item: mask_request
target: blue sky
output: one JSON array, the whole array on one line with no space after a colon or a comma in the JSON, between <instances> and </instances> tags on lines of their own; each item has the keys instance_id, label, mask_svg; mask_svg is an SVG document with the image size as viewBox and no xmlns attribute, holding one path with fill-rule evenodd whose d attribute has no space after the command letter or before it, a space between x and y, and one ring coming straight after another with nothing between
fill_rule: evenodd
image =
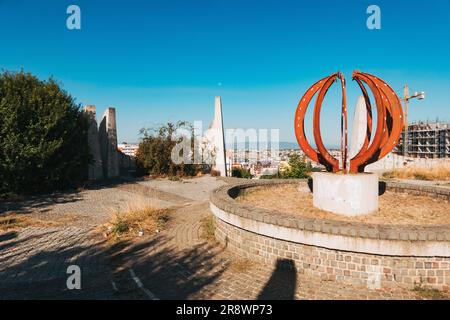
<instances>
[{"instance_id":1,"label":"blue sky","mask_svg":"<svg viewBox=\"0 0 450 320\"><path fill-rule=\"evenodd\" d=\"M138 141L138 129L170 121L185 120L203 120L206 127L212 119L215 94L222 96L225 128L279 128L282 141L295 141L293 121L296 106L304 91L315 81L337 70L344 72L348 82L349 110L355 105L359 89L351 80L351 71L357 69L378 75L400 93L404 84L408 83L412 91L427 91L427 100L410 102L410 120L450 120L450 0L414 1L410 0L380 1L351 0L337 1L195 0L126 1L62 0L46 1L0 0L0 69L29 71L44 79L53 76L82 104L95 104L100 112L109 105L117 108L119 141ZM328 144L337 144L339 140L339 94L332 89L323 113L324 140ZM66 9L71 3L81 7L81 30L67 30L66 25ZM381 7L381 30L369 30L366 26L366 9L371 3Z\"/></svg>"}]
</instances>

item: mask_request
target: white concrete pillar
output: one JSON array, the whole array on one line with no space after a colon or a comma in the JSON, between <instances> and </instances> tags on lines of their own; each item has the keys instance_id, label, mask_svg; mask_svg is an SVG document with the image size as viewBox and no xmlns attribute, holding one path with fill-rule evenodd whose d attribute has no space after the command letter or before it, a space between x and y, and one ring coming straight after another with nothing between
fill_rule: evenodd
<instances>
[{"instance_id":1,"label":"white concrete pillar","mask_svg":"<svg viewBox=\"0 0 450 320\"><path fill-rule=\"evenodd\" d=\"M216 151L215 165L213 169L219 171L220 171L221 176L227 176L226 163L225 143L223 122L221 97L216 95L215 100L215 113L213 122L211 126L215 136L214 139L214 147Z\"/></svg>"}]
</instances>

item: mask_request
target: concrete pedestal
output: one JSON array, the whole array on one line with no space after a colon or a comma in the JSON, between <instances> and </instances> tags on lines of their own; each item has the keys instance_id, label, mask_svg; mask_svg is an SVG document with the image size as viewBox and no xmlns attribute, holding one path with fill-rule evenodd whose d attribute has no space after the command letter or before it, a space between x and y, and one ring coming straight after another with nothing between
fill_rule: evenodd
<instances>
[{"instance_id":1,"label":"concrete pedestal","mask_svg":"<svg viewBox=\"0 0 450 320\"><path fill-rule=\"evenodd\" d=\"M370 173L352 174L345 174L323 173L312 173L313 183L313 205L317 208L327 211L348 216L356 216L374 213L378 211L378 176Z\"/></svg>"}]
</instances>

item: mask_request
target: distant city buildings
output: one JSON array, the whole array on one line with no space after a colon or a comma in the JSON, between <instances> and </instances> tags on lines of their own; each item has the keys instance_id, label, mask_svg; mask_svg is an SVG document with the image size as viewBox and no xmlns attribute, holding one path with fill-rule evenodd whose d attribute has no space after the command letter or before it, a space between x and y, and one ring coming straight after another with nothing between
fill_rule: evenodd
<instances>
[{"instance_id":1,"label":"distant city buildings","mask_svg":"<svg viewBox=\"0 0 450 320\"><path fill-rule=\"evenodd\" d=\"M229 149L226 151L227 157L227 167L230 169L242 168L248 170L254 178L258 179L262 176L270 175L274 175L287 169L289 166L288 162L290 157L295 154L302 157L305 155L303 151L299 149L282 149L275 153L274 155L272 151L263 150L263 151L243 149L235 150ZM309 161L306 157L304 157L306 163L311 163L313 168L323 168L323 166L314 162ZM338 159L340 155L340 150L331 150L330 153Z\"/></svg>"},{"instance_id":2,"label":"distant city buildings","mask_svg":"<svg viewBox=\"0 0 450 320\"><path fill-rule=\"evenodd\" d=\"M139 145L137 144L131 144L124 142L120 144L119 143L117 147L119 151L128 156L132 157L136 157L137 149L138 151Z\"/></svg>"},{"instance_id":3,"label":"distant city buildings","mask_svg":"<svg viewBox=\"0 0 450 320\"><path fill-rule=\"evenodd\" d=\"M376 163L369 166L369 171L384 171L407 166L408 164L423 165L431 165L437 161L447 161L450 157L450 124L439 122L419 122L408 125L408 136L405 157L404 152L403 138L401 138L396 148L384 158ZM306 159L304 152L300 149L294 148L289 147L278 150L274 153L274 150L260 150L248 148L227 148L226 153L227 168L230 173L232 168L242 168L248 170L256 180L265 175L274 175L283 171L289 167L289 158L294 154L304 158L306 163L310 163L314 169L319 168L324 170L324 166ZM328 150L331 156L341 161L341 153L339 149L335 148Z\"/></svg>"}]
</instances>

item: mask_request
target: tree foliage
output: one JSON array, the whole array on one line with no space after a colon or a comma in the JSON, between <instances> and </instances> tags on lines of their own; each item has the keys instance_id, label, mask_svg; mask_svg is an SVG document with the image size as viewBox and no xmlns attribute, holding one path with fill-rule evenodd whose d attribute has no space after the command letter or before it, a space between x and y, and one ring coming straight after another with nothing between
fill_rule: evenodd
<instances>
[{"instance_id":1,"label":"tree foliage","mask_svg":"<svg viewBox=\"0 0 450 320\"><path fill-rule=\"evenodd\" d=\"M88 164L90 159L87 141L87 121L80 107L70 95L59 87L53 79L42 81L29 73L21 72L16 73L4 72L0 75L0 194L26 194L53 191L78 186L86 177Z\"/></svg>"},{"instance_id":2,"label":"tree foliage","mask_svg":"<svg viewBox=\"0 0 450 320\"><path fill-rule=\"evenodd\" d=\"M250 171L244 168L233 168L232 171L232 177L240 178L251 179L252 177Z\"/></svg>"},{"instance_id":3,"label":"tree foliage","mask_svg":"<svg viewBox=\"0 0 450 320\"><path fill-rule=\"evenodd\" d=\"M296 154L292 154L289 159L288 163L290 167L281 173L282 178L295 178L300 179L307 178L309 177L309 173L312 171L312 167L310 163L306 163L304 157L300 157L300 156Z\"/></svg>"},{"instance_id":4,"label":"tree foliage","mask_svg":"<svg viewBox=\"0 0 450 320\"><path fill-rule=\"evenodd\" d=\"M162 176L191 176L206 170L205 165L199 164L194 164L192 159L194 147L194 134L192 125L184 121L180 121L175 124L170 122L155 128L149 129L141 129L141 133L143 137L137 152L137 165L141 174L146 174ZM179 163L175 163L172 159L172 151L182 140L187 138L188 140L190 153L183 155L191 160ZM183 130L189 134L183 137L177 136L178 130ZM182 151L179 155L183 156Z\"/></svg>"}]
</instances>

